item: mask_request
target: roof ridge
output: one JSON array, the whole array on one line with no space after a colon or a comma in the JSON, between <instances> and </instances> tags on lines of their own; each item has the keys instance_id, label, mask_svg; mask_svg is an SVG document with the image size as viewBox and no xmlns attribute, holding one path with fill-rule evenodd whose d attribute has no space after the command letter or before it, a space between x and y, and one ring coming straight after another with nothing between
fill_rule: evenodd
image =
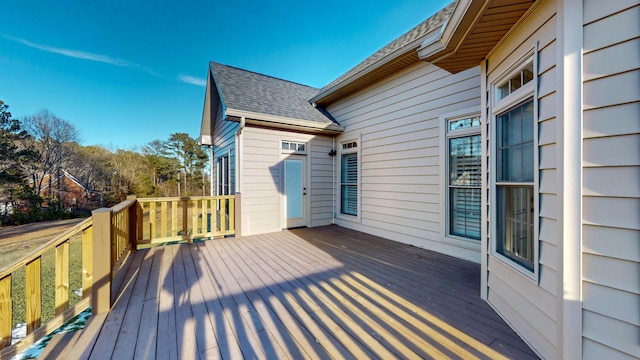
<instances>
[{"instance_id":1,"label":"roof ridge","mask_svg":"<svg viewBox=\"0 0 640 360\"><path fill-rule=\"evenodd\" d=\"M220 65L237 70L244 72L251 73L262 77L266 77L277 80L286 82L297 85L306 87L315 90L320 90L320 88L318 88L308 85L289 80L265 74L250 70L244 69L238 67L225 64L213 61L210 61L210 63Z\"/></svg>"}]
</instances>

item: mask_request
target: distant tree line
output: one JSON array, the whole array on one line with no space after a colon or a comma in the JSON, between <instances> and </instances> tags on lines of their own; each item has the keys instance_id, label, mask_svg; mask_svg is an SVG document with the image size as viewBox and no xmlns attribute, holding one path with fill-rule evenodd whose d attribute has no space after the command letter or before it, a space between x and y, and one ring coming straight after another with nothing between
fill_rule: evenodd
<instances>
[{"instance_id":1,"label":"distant tree line","mask_svg":"<svg viewBox=\"0 0 640 360\"><path fill-rule=\"evenodd\" d=\"M16 224L86 215L90 210L100 207L110 207L125 199L130 193L142 197L157 197L203 195L209 193L209 174L206 168L208 155L198 143L186 133L174 133L166 140L153 140L139 151L118 149L110 150L100 146L83 146L79 144L79 131L70 123L45 109L21 119L14 119L8 110L9 106L0 100L0 225Z\"/></svg>"}]
</instances>

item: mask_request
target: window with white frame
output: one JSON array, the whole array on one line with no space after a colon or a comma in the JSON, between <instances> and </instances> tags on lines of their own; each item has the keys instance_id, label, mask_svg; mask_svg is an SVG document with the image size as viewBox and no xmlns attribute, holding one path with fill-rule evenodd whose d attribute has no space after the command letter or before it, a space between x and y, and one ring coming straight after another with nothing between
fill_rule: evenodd
<instances>
[{"instance_id":1,"label":"window with white frame","mask_svg":"<svg viewBox=\"0 0 640 360\"><path fill-rule=\"evenodd\" d=\"M480 240L481 210L481 140L480 129L481 123L480 116L468 116L459 118L447 119L447 127L446 131L447 141L446 146L448 155L447 164L448 175L447 184L447 191L448 235L456 236L476 240Z\"/></svg>"},{"instance_id":2,"label":"window with white frame","mask_svg":"<svg viewBox=\"0 0 640 360\"><path fill-rule=\"evenodd\" d=\"M306 143L301 142L287 141L282 141L281 144L281 149L283 153L306 153L306 149L307 147Z\"/></svg>"},{"instance_id":3,"label":"window with white frame","mask_svg":"<svg viewBox=\"0 0 640 360\"><path fill-rule=\"evenodd\" d=\"M229 160L229 154L217 157L217 162L216 166L217 170L218 190L218 195L230 195L230 188L229 183L230 183Z\"/></svg>"},{"instance_id":4,"label":"window with white frame","mask_svg":"<svg viewBox=\"0 0 640 360\"><path fill-rule=\"evenodd\" d=\"M356 216L358 215L358 152L357 141L350 141L352 142L343 143L341 151L341 166L340 175L341 179L340 200L341 198L340 204L341 214Z\"/></svg>"},{"instance_id":5,"label":"window with white frame","mask_svg":"<svg viewBox=\"0 0 640 360\"><path fill-rule=\"evenodd\" d=\"M495 130L494 148L495 152L495 212L496 236L495 251L527 270L533 272L536 259L535 222L535 174L537 170L535 153L537 146L534 116L534 82L533 63L531 60L494 87L496 103L494 108Z\"/></svg>"}]
</instances>

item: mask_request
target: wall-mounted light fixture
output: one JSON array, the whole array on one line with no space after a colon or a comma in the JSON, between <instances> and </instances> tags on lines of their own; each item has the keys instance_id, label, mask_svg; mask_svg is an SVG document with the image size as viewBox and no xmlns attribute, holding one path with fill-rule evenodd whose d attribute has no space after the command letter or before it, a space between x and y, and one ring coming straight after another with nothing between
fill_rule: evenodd
<instances>
[{"instance_id":1,"label":"wall-mounted light fixture","mask_svg":"<svg viewBox=\"0 0 640 360\"><path fill-rule=\"evenodd\" d=\"M332 157L336 156L336 151L335 149L331 149L331 151L327 154Z\"/></svg>"}]
</instances>

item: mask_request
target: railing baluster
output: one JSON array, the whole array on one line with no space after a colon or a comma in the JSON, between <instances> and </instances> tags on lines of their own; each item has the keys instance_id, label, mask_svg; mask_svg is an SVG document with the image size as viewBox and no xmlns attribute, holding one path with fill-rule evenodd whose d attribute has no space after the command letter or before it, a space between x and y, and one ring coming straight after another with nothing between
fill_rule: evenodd
<instances>
[{"instance_id":1,"label":"railing baluster","mask_svg":"<svg viewBox=\"0 0 640 360\"><path fill-rule=\"evenodd\" d=\"M12 311L11 288L11 275L8 275L1 279L0 280L0 350L11 345L12 331Z\"/></svg>"},{"instance_id":2,"label":"railing baluster","mask_svg":"<svg viewBox=\"0 0 640 360\"><path fill-rule=\"evenodd\" d=\"M211 202L211 231L215 233L216 232L218 231L218 216L217 209L219 208L218 203L219 205L220 200L214 198Z\"/></svg>"},{"instance_id":3,"label":"railing baluster","mask_svg":"<svg viewBox=\"0 0 640 360\"><path fill-rule=\"evenodd\" d=\"M29 334L41 326L41 256L26 264L26 286L25 290L26 298L26 320L27 334Z\"/></svg>"},{"instance_id":4,"label":"railing baluster","mask_svg":"<svg viewBox=\"0 0 640 360\"><path fill-rule=\"evenodd\" d=\"M171 236L174 237L178 235L178 201L172 201L172 231Z\"/></svg>"},{"instance_id":5,"label":"railing baluster","mask_svg":"<svg viewBox=\"0 0 640 360\"><path fill-rule=\"evenodd\" d=\"M226 221L226 217L227 203L228 199L225 198L220 200L220 205L221 203L220 210L220 228L221 232L223 232L227 230Z\"/></svg>"},{"instance_id":6,"label":"railing baluster","mask_svg":"<svg viewBox=\"0 0 640 360\"><path fill-rule=\"evenodd\" d=\"M93 229L94 228L90 227L82 232L82 299L86 298L91 295L91 290L93 282L93 251L92 246L93 242L92 239Z\"/></svg>"},{"instance_id":7,"label":"railing baluster","mask_svg":"<svg viewBox=\"0 0 640 360\"><path fill-rule=\"evenodd\" d=\"M235 221L235 203L233 198L231 198L227 201L229 201L229 226L228 230L232 231L233 229L234 231Z\"/></svg>"},{"instance_id":8,"label":"railing baluster","mask_svg":"<svg viewBox=\"0 0 640 360\"><path fill-rule=\"evenodd\" d=\"M152 240L156 238L156 230L155 226L156 222L156 202L154 201L150 203L149 217L150 235L150 239Z\"/></svg>"},{"instance_id":9,"label":"railing baluster","mask_svg":"<svg viewBox=\"0 0 640 360\"><path fill-rule=\"evenodd\" d=\"M137 250L137 245L143 238L143 226L144 212L142 204L139 202L137 202L137 209L136 213L137 217L137 231L136 248Z\"/></svg>"},{"instance_id":10,"label":"railing baluster","mask_svg":"<svg viewBox=\"0 0 640 360\"><path fill-rule=\"evenodd\" d=\"M161 204L161 224L160 233L159 237L166 237L167 235L167 216L168 218L167 207L168 203L164 200Z\"/></svg>"},{"instance_id":11,"label":"railing baluster","mask_svg":"<svg viewBox=\"0 0 640 360\"><path fill-rule=\"evenodd\" d=\"M208 231L207 227L208 223L207 212L209 200L207 199L203 199L202 202L201 210L202 224L201 234L206 234Z\"/></svg>"},{"instance_id":12,"label":"railing baluster","mask_svg":"<svg viewBox=\"0 0 640 360\"><path fill-rule=\"evenodd\" d=\"M56 246L55 255L55 315L58 315L65 311L69 306L69 246L70 244L68 240Z\"/></svg>"},{"instance_id":13,"label":"railing baluster","mask_svg":"<svg viewBox=\"0 0 640 360\"><path fill-rule=\"evenodd\" d=\"M196 233L200 233L198 231L198 218L197 220L199 205L198 207L199 201L197 200L193 200L192 203L193 203L192 210L192 227L191 240Z\"/></svg>"}]
</instances>

